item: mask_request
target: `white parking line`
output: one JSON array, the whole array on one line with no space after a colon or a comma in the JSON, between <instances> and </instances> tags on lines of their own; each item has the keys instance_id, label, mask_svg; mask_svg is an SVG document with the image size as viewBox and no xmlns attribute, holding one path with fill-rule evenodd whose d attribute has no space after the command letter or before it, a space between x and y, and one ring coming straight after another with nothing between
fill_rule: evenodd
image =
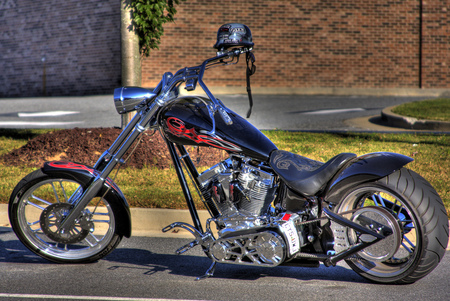
<instances>
[{"instance_id":1,"label":"white parking line","mask_svg":"<svg viewBox=\"0 0 450 301\"><path fill-rule=\"evenodd\" d=\"M16 121L0 121L0 126L56 126L73 125L80 124L84 123L84 121L64 122L36 122Z\"/></svg>"},{"instance_id":2,"label":"white parking line","mask_svg":"<svg viewBox=\"0 0 450 301\"><path fill-rule=\"evenodd\" d=\"M49 299L72 300L88 300L121 301L129 301L133 300L144 301L175 301L175 299L166 299L144 298L120 297L96 296L85 296L63 295L57 295L35 294L16 294L0 293L0 298L27 298L36 300L37 299ZM184 300L176 299L178 301L182 301ZM188 299L183 301L189 301Z\"/></svg>"},{"instance_id":3,"label":"white parking line","mask_svg":"<svg viewBox=\"0 0 450 301\"><path fill-rule=\"evenodd\" d=\"M55 117L68 115L79 114L81 113L78 111L48 111L47 112L43 112L23 113L18 113L18 117L24 118L31 117Z\"/></svg>"},{"instance_id":4,"label":"white parking line","mask_svg":"<svg viewBox=\"0 0 450 301\"><path fill-rule=\"evenodd\" d=\"M310 115L315 114L319 115L320 114L330 114L343 113L350 112L365 111L365 109L361 108L350 108L346 109L338 109L324 110L320 110L308 112L303 113L301 114L306 114Z\"/></svg>"}]
</instances>

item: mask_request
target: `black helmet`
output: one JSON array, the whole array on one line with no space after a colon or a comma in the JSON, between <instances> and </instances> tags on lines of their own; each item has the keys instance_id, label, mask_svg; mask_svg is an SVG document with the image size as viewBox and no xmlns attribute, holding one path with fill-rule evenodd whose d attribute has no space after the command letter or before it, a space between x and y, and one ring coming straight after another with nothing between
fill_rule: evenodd
<instances>
[{"instance_id":1,"label":"black helmet","mask_svg":"<svg viewBox=\"0 0 450 301\"><path fill-rule=\"evenodd\" d=\"M214 47L219 50L226 49L232 47L246 47L248 48L253 47L254 43L252 41L252 35L249 27L243 24L237 23L228 23L230 24L225 24L220 27L217 34L217 41Z\"/></svg>"}]
</instances>

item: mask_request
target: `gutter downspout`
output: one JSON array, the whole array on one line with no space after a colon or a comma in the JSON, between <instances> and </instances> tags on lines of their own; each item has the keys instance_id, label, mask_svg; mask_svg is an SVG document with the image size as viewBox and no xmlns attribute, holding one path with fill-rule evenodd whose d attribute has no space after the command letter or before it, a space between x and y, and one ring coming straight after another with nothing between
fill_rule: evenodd
<instances>
[{"instance_id":1,"label":"gutter downspout","mask_svg":"<svg viewBox=\"0 0 450 301\"><path fill-rule=\"evenodd\" d=\"M423 83L422 79L423 75L423 28L423 0L419 0L419 42L418 65L419 63L418 70L418 83L419 89L423 89Z\"/></svg>"}]
</instances>

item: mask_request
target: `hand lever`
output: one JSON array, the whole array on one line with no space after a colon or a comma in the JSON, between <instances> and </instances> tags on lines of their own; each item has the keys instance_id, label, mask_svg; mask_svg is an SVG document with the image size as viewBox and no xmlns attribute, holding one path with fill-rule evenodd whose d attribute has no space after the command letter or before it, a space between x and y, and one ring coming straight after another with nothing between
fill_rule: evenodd
<instances>
[{"instance_id":1,"label":"hand lever","mask_svg":"<svg viewBox=\"0 0 450 301\"><path fill-rule=\"evenodd\" d=\"M219 105L218 110L219 114L224 121L227 125L232 125L233 123L233 122L231 118L227 112L221 107Z\"/></svg>"}]
</instances>

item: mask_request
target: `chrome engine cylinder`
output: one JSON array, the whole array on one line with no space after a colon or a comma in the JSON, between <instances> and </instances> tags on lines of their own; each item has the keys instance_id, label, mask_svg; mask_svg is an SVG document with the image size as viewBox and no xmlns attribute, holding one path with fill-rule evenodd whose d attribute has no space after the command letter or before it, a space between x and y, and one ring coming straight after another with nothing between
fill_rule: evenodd
<instances>
[{"instance_id":1,"label":"chrome engine cylinder","mask_svg":"<svg viewBox=\"0 0 450 301\"><path fill-rule=\"evenodd\" d=\"M211 199L214 204L223 216L234 214L238 211L241 214L251 216L259 216L266 213L271 203L274 199L277 186L275 184L274 175L259 168L249 164L242 158L233 156L228 159L212 167L201 174L198 178L202 191L206 199Z\"/></svg>"},{"instance_id":2,"label":"chrome engine cylinder","mask_svg":"<svg viewBox=\"0 0 450 301\"><path fill-rule=\"evenodd\" d=\"M274 178L272 174L268 173L249 165L244 165L244 166L238 177L239 182L244 189L244 193L246 193L246 197L241 199L239 203L239 209L242 209L251 214L258 216L264 214L267 209L274 198L275 191Z\"/></svg>"}]
</instances>

